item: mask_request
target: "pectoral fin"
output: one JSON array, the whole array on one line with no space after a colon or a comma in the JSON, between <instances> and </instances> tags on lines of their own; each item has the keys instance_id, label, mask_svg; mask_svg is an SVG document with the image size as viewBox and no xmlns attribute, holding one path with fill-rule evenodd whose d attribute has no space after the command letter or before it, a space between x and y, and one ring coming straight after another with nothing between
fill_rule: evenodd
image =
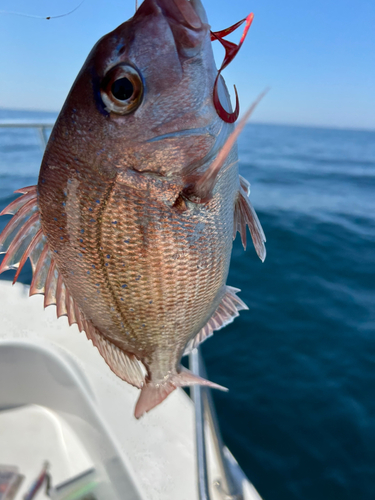
<instances>
[{"instance_id":1,"label":"pectoral fin","mask_svg":"<svg viewBox=\"0 0 375 500\"><path fill-rule=\"evenodd\" d=\"M230 152L234 146L240 134L257 105L264 96L268 90L266 90L257 98L241 119L235 129L229 136L224 145L208 169L202 175L191 175L186 180L186 185L182 194L191 201L197 203L207 203L212 197L213 191L218 175L226 160Z\"/></svg>"},{"instance_id":2,"label":"pectoral fin","mask_svg":"<svg viewBox=\"0 0 375 500\"><path fill-rule=\"evenodd\" d=\"M259 220L255 211L249 199L250 185L244 178L240 176L240 188L235 206L234 219L234 230L233 239L235 239L237 231L240 232L242 243L245 250L247 245L246 227L248 225L254 245L256 251L260 259L264 262L266 255L266 250L265 246L266 238Z\"/></svg>"}]
</instances>

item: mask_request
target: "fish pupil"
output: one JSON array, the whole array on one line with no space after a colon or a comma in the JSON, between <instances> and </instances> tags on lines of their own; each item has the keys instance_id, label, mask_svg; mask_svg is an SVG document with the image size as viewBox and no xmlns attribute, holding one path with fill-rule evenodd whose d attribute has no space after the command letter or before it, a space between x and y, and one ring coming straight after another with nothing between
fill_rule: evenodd
<instances>
[{"instance_id":1,"label":"fish pupil","mask_svg":"<svg viewBox=\"0 0 375 500\"><path fill-rule=\"evenodd\" d=\"M133 84L132 83L128 78L124 77L117 80L112 84L111 91L114 97L119 100L122 101L128 100L133 94L134 90Z\"/></svg>"}]
</instances>

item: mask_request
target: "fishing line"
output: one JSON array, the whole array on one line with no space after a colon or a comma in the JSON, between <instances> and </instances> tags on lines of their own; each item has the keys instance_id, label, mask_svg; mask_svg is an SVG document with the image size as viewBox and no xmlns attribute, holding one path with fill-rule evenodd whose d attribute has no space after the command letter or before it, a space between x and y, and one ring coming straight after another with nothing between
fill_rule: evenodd
<instances>
[{"instance_id":1,"label":"fishing line","mask_svg":"<svg viewBox=\"0 0 375 500\"><path fill-rule=\"evenodd\" d=\"M47 16L47 17L17 12L11 11L6 11L0 10L0 14L16 15L19 16L37 19L42 19L47 20L59 18L67 16L73 13L81 7L85 0L82 0L74 9L66 13L54 16Z\"/></svg>"}]
</instances>

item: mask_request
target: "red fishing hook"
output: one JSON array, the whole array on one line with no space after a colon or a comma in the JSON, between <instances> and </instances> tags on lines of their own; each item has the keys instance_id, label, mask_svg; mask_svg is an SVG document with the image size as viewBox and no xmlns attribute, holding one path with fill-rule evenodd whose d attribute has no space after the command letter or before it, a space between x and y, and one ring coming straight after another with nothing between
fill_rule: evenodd
<instances>
[{"instance_id":1,"label":"red fishing hook","mask_svg":"<svg viewBox=\"0 0 375 500\"><path fill-rule=\"evenodd\" d=\"M238 118L240 109L238 96L236 86L234 86L236 98L236 107L234 112L230 113L225 110L220 101L218 93L218 81L222 70L225 69L238 53L246 37L254 17L254 13L252 13L244 19L229 28L216 32L211 32L211 41L217 40L221 43L225 50L225 55L224 60L218 72L214 86L213 99L216 111L222 120L228 123L234 123ZM224 39L224 37L229 35L245 22L246 24L241 39L238 45Z\"/></svg>"}]
</instances>

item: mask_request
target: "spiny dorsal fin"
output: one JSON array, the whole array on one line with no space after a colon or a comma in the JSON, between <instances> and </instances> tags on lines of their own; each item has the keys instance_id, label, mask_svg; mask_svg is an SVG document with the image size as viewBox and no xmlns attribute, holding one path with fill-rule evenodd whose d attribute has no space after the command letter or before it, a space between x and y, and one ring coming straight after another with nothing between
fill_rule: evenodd
<instances>
[{"instance_id":1,"label":"spiny dorsal fin","mask_svg":"<svg viewBox=\"0 0 375 500\"><path fill-rule=\"evenodd\" d=\"M44 307L56 305L57 317L67 316L70 325L77 322L80 331L85 331L87 336L97 348L113 372L122 379L136 387L142 388L147 371L141 362L133 355L123 351L102 336L89 319L87 320L69 292L58 269L41 228L39 208L37 201L37 186L31 186L17 191L23 194L5 208L0 214L12 214L12 218L0 236L0 253L6 253L0 268L0 273L10 269L18 269L14 279L15 283L26 260L30 257L33 273L33 277L30 289L30 296L36 294L45 294Z\"/></svg>"},{"instance_id":2,"label":"spiny dorsal fin","mask_svg":"<svg viewBox=\"0 0 375 500\"><path fill-rule=\"evenodd\" d=\"M236 295L241 290L230 286L225 286L225 293L217 309L205 326L187 345L184 352L184 356L188 354L195 348L207 339L212 336L214 331L217 331L229 324L233 322L235 318L239 316L239 310L248 310L248 308L244 302Z\"/></svg>"},{"instance_id":3,"label":"spiny dorsal fin","mask_svg":"<svg viewBox=\"0 0 375 500\"><path fill-rule=\"evenodd\" d=\"M45 294L44 308L50 305L57 305L57 316L68 315L68 309L67 305L68 297L67 290L61 276L58 272L55 262L51 255L46 239L41 228L40 215L37 199L37 186L28 186L15 192L23 194L7 206L0 215L9 214L14 215L0 235L0 253L6 253L0 268L0 273L10 269L17 269L13 283L16 282L22 269L28 258L31 262L33 274L33 278L30 288L30 295L39 294Z\"/></svg>"}]
</instances>

